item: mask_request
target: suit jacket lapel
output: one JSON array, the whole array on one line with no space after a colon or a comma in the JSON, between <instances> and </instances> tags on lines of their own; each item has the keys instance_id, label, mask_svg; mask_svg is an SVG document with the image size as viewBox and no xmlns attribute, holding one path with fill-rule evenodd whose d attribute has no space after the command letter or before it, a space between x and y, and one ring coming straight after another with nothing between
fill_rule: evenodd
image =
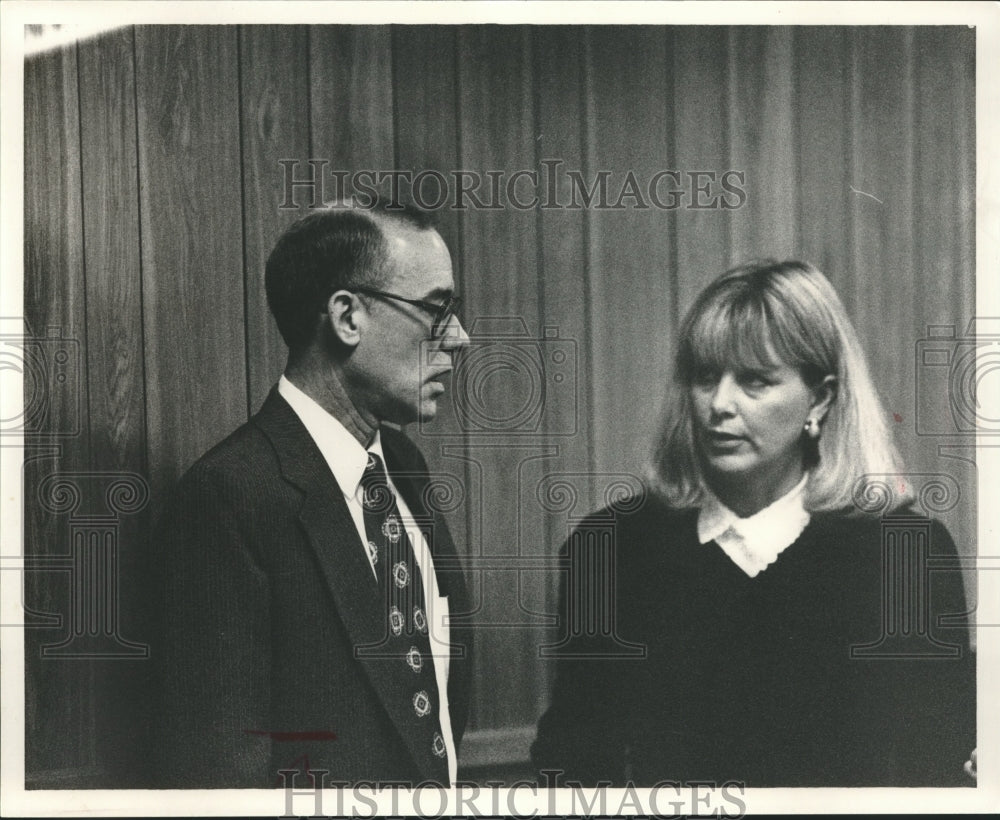
<instances>
[{"instance_id":1,"label":"suit jacket lapel","mask_svg":"<svg viewBox=\"0 0 1000 820\"><path fill-rule=\"evenodd\" d=\"M428 750L422 748L413 733L404 729L412 717L410 670L400 657L388 653L388 597L384 581L387 573L380 573L383 582L376 581L342 491L310 435L293 411L276 390L272 391L254 421L273 442L285 478L303 492L303 500L299 516L353 647L355 657L365 670L375 691L425 777L435 777L428 760Z\"/></svg>"}]
</instances>

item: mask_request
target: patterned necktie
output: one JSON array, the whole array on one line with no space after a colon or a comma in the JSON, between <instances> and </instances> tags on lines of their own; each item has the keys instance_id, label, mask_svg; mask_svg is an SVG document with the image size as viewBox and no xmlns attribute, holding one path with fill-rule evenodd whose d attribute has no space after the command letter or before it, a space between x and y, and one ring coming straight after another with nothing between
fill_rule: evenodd
<instances>
[{"instance_id":1,"label":"patterned necktie","mask_svg":"<svg viewBox=\"0 0 1000 820\"><path fill-rule=\"evenodd\" d=\"M439 715L440 701L433 665L422 579L410 539L403 524L395 496L390 487L382 461L377 454L369 452L367 465L361 479L363 514L367 539L366 547L379 575L381 588L386 591L388 626L388 646L391 652L412 671L412 685L405 694L412 700L413 731L423 738L420 745L431 754L442 783L448 783L447 751L441 730Z\"/></svg>"}]
</instances>

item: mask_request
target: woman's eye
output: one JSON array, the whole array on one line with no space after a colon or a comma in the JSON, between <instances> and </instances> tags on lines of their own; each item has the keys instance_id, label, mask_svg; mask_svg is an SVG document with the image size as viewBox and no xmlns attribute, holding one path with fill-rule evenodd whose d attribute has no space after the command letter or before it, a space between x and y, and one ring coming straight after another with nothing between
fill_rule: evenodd
<instances>
[{"instance_id":1,"label":"woman's eye","mask_svg":"<svg viewBox=\"0 0 1000 820\"><path fill-rule=\"evenodd\" d=\"M740 378L740 382L743 386L754 389L760 389L768 386L770 382L767 377L760 373L745 373Z\"/></svg>"}]
</instances>

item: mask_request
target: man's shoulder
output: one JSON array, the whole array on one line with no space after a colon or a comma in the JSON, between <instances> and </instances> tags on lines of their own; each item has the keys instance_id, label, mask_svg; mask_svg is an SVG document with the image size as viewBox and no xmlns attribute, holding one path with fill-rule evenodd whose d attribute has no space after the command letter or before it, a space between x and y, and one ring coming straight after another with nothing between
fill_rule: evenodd
<instances>
[{"instance_id":1,"label":"man's shoulder","mask_svg":"<svg viewBox=\"0 0 1000 820\"><path fill-rule=\"evenodd\" d=\"M201 455L186 472L185 477L204 475L246 474L255 471L276 470L279 464L278 442L288 439L301 425L292 411L276 391L272 391L258 412Z\"/></svg>"},{"instance_id":2,"label":"man's shoulder","mask_svg":"<svg viewBox=\"0 0 1000 820\"><path fill-rule=\"evenodd\" d=\"M177 485L178 493L202 492L210 488L223 492L234 491L245 493L270 483L280 475L279 463L272 443L260 428L251 420L241 425L197 459L182 475Z\"/></svg>"},{"instance_id":3,"label":"man's shoulder","mask_svg":"<svg viewBox=\"0 0 1000 820\"><path fill-rule=\"evenodd\" d=\"M245 471L251 462L274 461L273 446L257 425L251 420L241 425L203 454L192 466L189 470L200 470L212 472Z\"/></svg>"}]
</instances>

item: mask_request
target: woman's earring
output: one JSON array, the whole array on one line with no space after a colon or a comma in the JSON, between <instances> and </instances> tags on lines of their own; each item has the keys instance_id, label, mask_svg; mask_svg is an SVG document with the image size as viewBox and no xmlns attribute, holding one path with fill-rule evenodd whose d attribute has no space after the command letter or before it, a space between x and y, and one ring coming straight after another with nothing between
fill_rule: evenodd
<instances>
[{"instance_id":1,"label":"woman's earring","mask_svg":"<svg viewBox=\"0 0 1000 820\"><path fill-rule=\"evenodd\" d=\"M818 422L812 418L806 420L804 427L804 431L810 438L815 439L819 438L820 432Z\"/></svg>"}]
</instances>

